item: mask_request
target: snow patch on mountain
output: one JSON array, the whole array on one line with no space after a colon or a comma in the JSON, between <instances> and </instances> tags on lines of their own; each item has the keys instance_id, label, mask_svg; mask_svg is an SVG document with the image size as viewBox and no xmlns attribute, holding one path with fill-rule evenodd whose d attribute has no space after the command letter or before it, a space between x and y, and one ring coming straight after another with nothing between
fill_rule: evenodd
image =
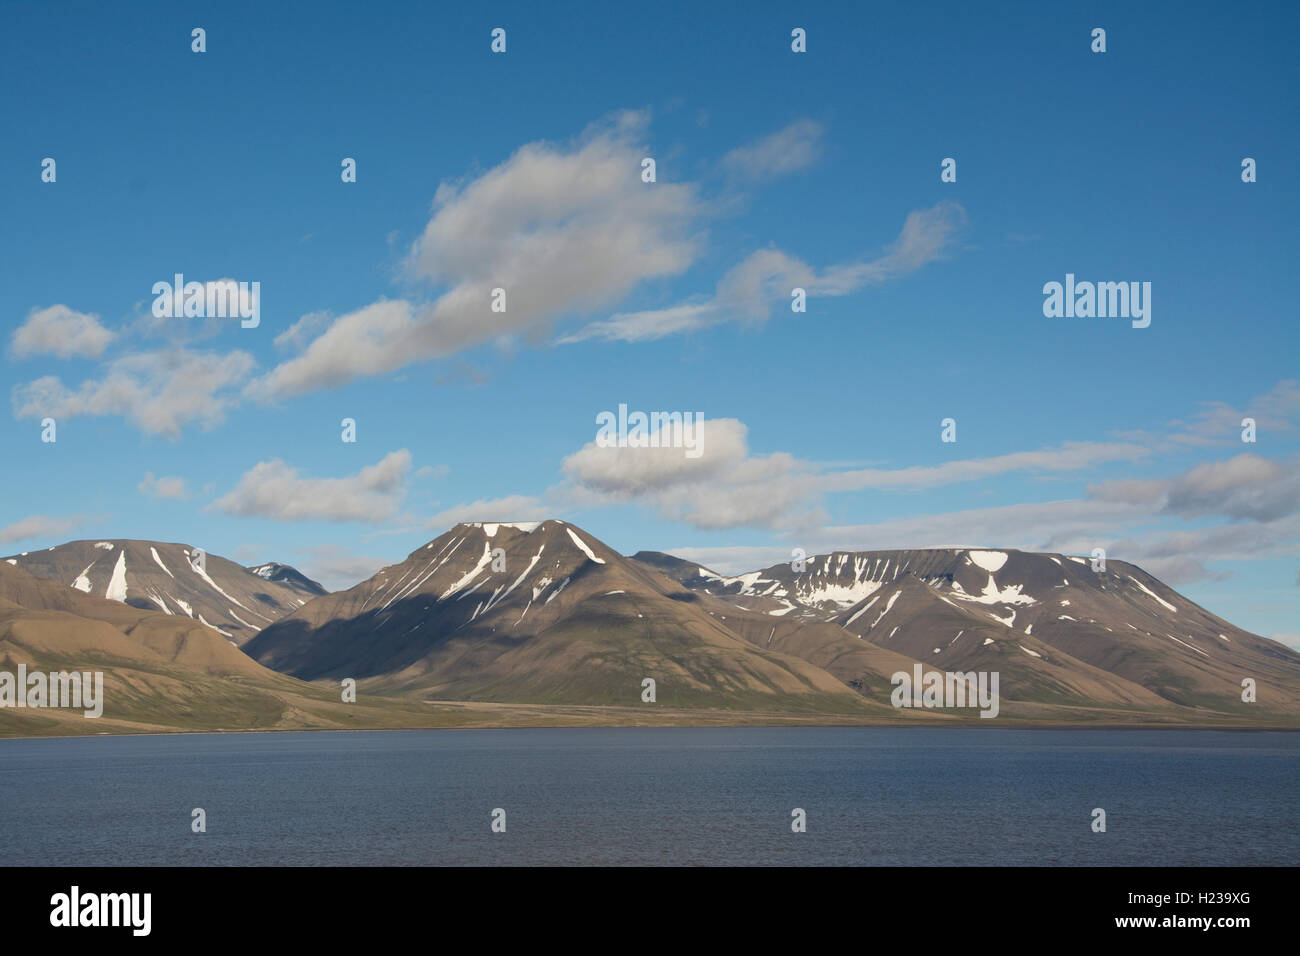
<instances>
[{"instance_id":1,"label":"snow patch on mountain","mask_svg":"<svg viewBox=\"0 0 1300 956\"><path fill-rule=\"evenodd\" d=\"M992 551L969 551L968 556L972 563L991 574L995 573L1001 569L1008 559L1008 555L1004 552Z\"/></svg>"},{"instance_id":2,"label":"snow patch on mountain","mask_svg":"<svg viewBox=\"0 0 1300 956\"><path fill-rule=\"evenodd\" d=\"M191 560L187 561L192 571L206 582L210 586L228 600L246 610L250 610L244 604L226 592L208 575L207 571L194 563L191 555Z\"/></svg>"},{"instance_id":3,"label":"snow patch on mountain","mask_svg":"<svg viewBox=\"0 0 1300 956\"><path fill-rule=\"evenodd\" d=\"M155 547L151 546L150 551L154 561L168 576L174 579L174 575L170 571L163 562L158 553Z\"/></svg>"},{"instance_id":4,"label":"snow patch on mountain","mask_svg":"<svg viewBox=\"0 0 1300 956\"><path fill-rule=\"evenodd\" d=\"M483 553L476 565L455 582L439 597L440 601L445 600L463 589L488 566L492 557L492 550L490 542L485 542Z\"/></svg>"},{"instance_id":5,"label":"snow patch on mountain","mask_svg":"<svg viewBox=\"0 0 1300 956\"><path fill-rule=\"evenodd\" d=\"M879 599L879 595L875 596L869 602L852 615L845 624L851 624L871 607Z\"/></svg>"},{"instance_id":6,"label":"snow patch on mountain","mask_svg":"<svg viewBox=\"0 0 1300 956\"><path fill-rule=\"evenodd\" d=\"M807 604L817 604L825 602L835 603L847 608L859 602L881 588L885 582L867 579L857 581L849 586L830 582L825 583L807 582L807 588L796 588L796 596L801 602ZM780 582L773 582L774 586Z\"/></svg>"},{"instance_id":7,"label":"snow patch on mountain","mask_svg":"<svg viewBox=\"0 0 1300 956\"><path fill-rule=\"evenodd\" d=\"M1172 612L1177 613L1177 607L1161 598L1135 578L1128 578L1135 583L1139 588L1166 608Z\"/></svg>"},{"instance_id":8,"label":"snow patch on mountain","mask_svg":"<svg viewBox=\"0 0 1300 956\"><path fill-rule=\"evenodd\" d=\"M572 529L566 527L569 537L573 540L574 544L584 552L591 561L598 564L605 564L604 559L597 557L590 547Z\"/></svg>"},{"instance_id":9,"label":"snow patch on mountain","mask_svg":"<svg viewBox=\"0 0 1300 956\"><path fill-rule=\"evenodd\" d=\"M93 567L96 562L91 562L71 584L72 587L85 593L89 594L91 590L92 585L87 574Z\"/></svg>"},{"instance_id":10,"label":"snow patch on mountain","mask_svg":"<svg viewBox=\"0 0 1300 956\"><path fill-rule=\"evenodd\" d=\"M885 608L876 619L870 627L874 629L893 606L895 602L902 592L900 590L893 593L888 600Z\"/></svg>"},{"instance_id":11,"label":"snow patch on mountain","mask_svg":"<svg viewBox=\"0 0 1300 956\"><path fill-rule=\"evenodd\" d=\"M252 625L245 621L236 614L233 609L229 609L230 616L242 625L255 631L260 629L256 626Z\"/></svg>"},{"instance_id":12,"label":"snow patch on mountain","mask_svg":"<svg viewBox=\"0 0 1300 956\"><path fill-rule=\"evenodd\" d=\"M991 572L981 595L967 594L958 581L954 580L951 587L954 597L960 600L989 605L1000 604L1031 605L1037 603L1037 599L1022 593L1023 585L1009 585L1004 588L999 588Z\"/></svg>"},{"instance_id":13,"label":"snow patch on mountain","mask_svg":"<svg viewBox=\"0 0 1300 956\"><path fill-rule=\"evenodd\" d=\"M106 590L105 598L125 603L127 595L126 568L125 549L119 555L112 576Z\"/></svg>"},{"instance_id":14,"label":"snow patch on mountain","mask_svg":"<svg viewBox=\"0 0 1300 956\"><path fill-rule=\"evenodd\" d=\"M1169 634L1170 639L1183 646L1205 657L1210 657L1210 655L1204 651L1176 638Z\"/></svg>"},{"instance_id":15,"label":"snow patch on mountain","mask_svg":"<svg viewBox=\"0 0 1300 956\"><path fill-rule=\"evenodd\" d=\"M229 639L234 635L218 627L205 620L201 614L199 614L198 619L201 623L223 635Z\"/></svg>"}]
</instances>

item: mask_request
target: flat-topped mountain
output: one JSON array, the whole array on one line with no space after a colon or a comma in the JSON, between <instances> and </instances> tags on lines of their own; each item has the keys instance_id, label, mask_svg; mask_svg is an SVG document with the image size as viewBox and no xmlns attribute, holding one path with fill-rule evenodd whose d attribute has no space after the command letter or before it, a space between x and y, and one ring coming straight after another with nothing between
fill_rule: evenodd
<instances>
[{"instance_id":1,"label":"flat-topped mountain","mask_svg":"<svg viewBox=\"0 0 1300 956\"><path fill-rule=\"evenodd\" d=\"M1133 564L1110 559L1094 567L1092 559L1008 550L938 549L837 552L734 576L721 575L699 565L656 552L641 552L635 559L665 573L708 600L712 609L729 609L731 626L778 648L798 642L808 657L812 630L817 624L825 642L844 634L925 662L928 667L946 671L1000 671L1004 696L1031 701L1150 708L1180 707L1245 714L1300 712L1300 653L1236 627L1192 602ZM1242 680L1255 680L1259 697L1253 705L1241 701Z\"/></svg>"}]
</instances>

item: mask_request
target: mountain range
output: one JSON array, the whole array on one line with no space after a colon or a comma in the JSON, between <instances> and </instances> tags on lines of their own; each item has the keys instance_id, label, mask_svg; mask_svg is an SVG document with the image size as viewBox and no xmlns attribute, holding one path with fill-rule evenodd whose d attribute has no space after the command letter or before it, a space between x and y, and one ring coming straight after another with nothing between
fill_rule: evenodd
<instances>
[{"instance_id":1,"label":"mountain range","mask_svg":"<svg viewBox=\"0 0 1300 956\"><path fill-rule=\"evenodd\" d=\"M1000 719L1015 724L1300 726L1300 653L1234 627L1130 563L1010 550L960 549L834 552L730 577L659 551L623 556L572 523L536 522L462 523L348 590L330 593L289 565L270 563L247 568L183 544L130 540L80 541L6 558L0 572L0 670L19 662L83 669L99 661L110 687L100 728L79 727L55 719L59 732L98 732L116 712L121 730L301 726L424 726L556 723L979 721L976 710L897 710L889 700L897 672L991 672L1000 675ZM0 710L0 733L43 732L32 721L55 712ZM358 684L357 704L341 703L338 688L349 677ZM1243 681L1251 683L1255 700L1243 701Z\"/></svg>"}]
</instances>

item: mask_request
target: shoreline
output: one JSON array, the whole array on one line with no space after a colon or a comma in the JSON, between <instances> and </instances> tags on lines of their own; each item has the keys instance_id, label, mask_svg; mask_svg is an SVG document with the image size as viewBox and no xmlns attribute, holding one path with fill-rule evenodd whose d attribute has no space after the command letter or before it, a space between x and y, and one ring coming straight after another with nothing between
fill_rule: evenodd
<instances>
[{"instance_id":1,"label":"shoreline","mask_svg":"<svg viewBox=\"0 0 1300 956\"><path fill-rule=\"evenodd\" d=\"M1298 733L1300 726L1255 726L1095 724L1024 724L995 727L969 722L936 725L932 723L827 723L803 724L754 722L733 724L702 723L698 724L590 725L558 724L551 725L487 726L336 728L267 728L263 729L150 731L113 733L29 735L0 735L0 746L9 741L198 736L223 736L306 733L317 734L460 732L473 731L616 730L675 729L685 730L706 729L868 729L965 730L996 731L1016 730L1031 731L1174 731L1252 733Z\"/></svg>"}]
</instances>

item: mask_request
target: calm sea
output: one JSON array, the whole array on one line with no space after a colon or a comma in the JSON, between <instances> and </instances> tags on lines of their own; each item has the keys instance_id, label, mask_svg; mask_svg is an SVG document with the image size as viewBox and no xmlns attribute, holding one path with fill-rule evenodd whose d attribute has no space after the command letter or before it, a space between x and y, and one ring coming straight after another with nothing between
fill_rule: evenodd
<instances>
[{"instance_id":1,"label":"calm sea","mask_svg":"<svg viewBox=\"0 0 1300 956\"><path fill-rule=\"evenodd\" d=\"M1293 864L1300 859L1300 734L1262 732L861 728L616 729L612 728L243 734L0 740L0 865L330 865L737 864L746 865L1220 865ZM192 809L206 811L207 833L191 833ZM1106 810L1106 833L1091 831L1094 807ZM794 808L806 811L806 833L791 832ZM504 809L506 833L491 832L492 814Z\"/></svg>"}]
</instances>

